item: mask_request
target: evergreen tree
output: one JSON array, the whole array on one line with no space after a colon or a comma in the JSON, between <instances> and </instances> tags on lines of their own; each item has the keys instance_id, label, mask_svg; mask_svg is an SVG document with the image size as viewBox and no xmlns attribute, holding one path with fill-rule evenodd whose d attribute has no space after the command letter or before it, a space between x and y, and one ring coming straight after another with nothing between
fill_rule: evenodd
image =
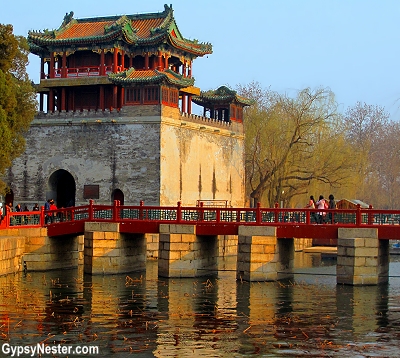
<instances>
[{"instance_id":1,"label":"evergreen tree","mask_svg":"<svg viewBox=\"0 0 400 358\"><path fill-rule=\"evenodd\" d=\"M26 68L28 61L29 48L25 37L13 35L13 26L0 24L0 138L1 142L0 155L0 177L4 178L6 170L10 167L13 160L24 152L25 146L24 135L29 128L30 124L33 119L36 112L36 94L31 82L26 72ZM3 179L0 179L0 194L6 193L6 184Z\"/></svg>"}]
</instances>

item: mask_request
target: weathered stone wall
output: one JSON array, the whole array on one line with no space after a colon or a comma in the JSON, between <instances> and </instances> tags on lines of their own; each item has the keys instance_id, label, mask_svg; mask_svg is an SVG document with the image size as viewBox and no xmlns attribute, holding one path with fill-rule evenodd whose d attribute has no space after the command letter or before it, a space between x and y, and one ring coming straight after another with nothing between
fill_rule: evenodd
<instances>
[{"instance_id":1,"label":"weathered stone wall","mask_svg":"<svg viewBox=\"0 0 400 358\"><path fill-rule=\"evenodd\" d=\"M111 203L112 190L118 188L125 194L125 204L138 205L141 199L148 204L158 204L159 182L159 124L149 118L139 123L114 124L110 123L75 123L71 125L57 125L56 123L43 125L32 125L27 136L26 151L22 156L14 161L11 171L13 176L9 179L14 195L14 202L24 202L34 201L42 203L49 197L56 197L56 193L52 192L48 182L50 177L56 170L63 169L67 171L73 176L76 186L76 194L75 201L77 205L87 203L83 195L84 185L99 185L100 190L98 203Z\"/></svg>"},{"instance_id":2,"label":"weathered stone wall","mask_svg":"<svg viewBox=\"0 0 400 358\"><path fill-rule=\"evenodd\" d=\"M4 275L17 272L22 271L25 263L27 270L40 271L75 267L80 264L83 264L83 235L58 238L51 238L47 236L47 230L44 228L21 228L19 229L10 229L2 230L2 235L0 238L0 275Z\"/></svg>"},{"instance_id":3,"label":"weathered stone wall","mask_svg":"<svg viewBox=\"0 0 400 358\"><path fill-rule=\"evenodd\" d=\"M16 230L2 230L2 235L0 238L0 275L4 275L17 272L23 270L23 257L25 245L25 237L19 235L19 232Z\"/></svg>"},{"instance_id":4,"label":"weathered stone wall","mask_svg":"<svg viewBox=\"0 0 400 358\"><path fill-rule=\"evenodd\" d=\"M161 180L160 201L161 205L176 205L175 197L185 205L194 205L197 200L226 200L233 206L244 206L244 141L243 135L234 133L223 127L219 129L202 122L198 123L177 121L163 118L161 129L161 162L160 166Z\"/></svg>"},{"instance_id":5,"label":"weathered stone wall","mask_svg":"<svg viewBox=\"0 0 400 358\"><path fill-rule=\"evenodd\" d=\"M87 204L88 200L84 198L84 185L99 185L99 198L94 202L110 204L114 188L123 191L125 205L138 205L142 199L146 205L176 205L177 201L181 201L183 205L195 205L198 199L207 200L211 199L228 200L232 206L244 206L244 161L243 156L244 146L243 125L236 123L231 125L197 116L182 116L178 109L161 106L136 106L124 108L121 112L85 112L41 114L34 120L26 137L26 152L14 161L6 179L14 193L14 203L28 204L29 208L35 201L42 205L47 198L52 197L56 200L57 194L53 183L49 183L50 176L58 170L65 170L73 176L76 188L75 205Z\"/></svg>"}]
</instances>

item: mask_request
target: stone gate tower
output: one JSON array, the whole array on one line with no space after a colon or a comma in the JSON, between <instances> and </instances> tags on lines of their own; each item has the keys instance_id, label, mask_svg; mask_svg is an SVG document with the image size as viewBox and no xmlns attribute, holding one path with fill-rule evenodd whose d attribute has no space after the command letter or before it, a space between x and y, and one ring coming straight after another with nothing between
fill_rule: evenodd
<instances>
[{"instance_id":1,"label":"stone gate tower","mask_svg":"<svg viewBox=\"0 0 400 358\"><path fill-rule=\"evenodd\" d=\"M158 13L75 19L73 12L66 14L60 28L52 31L30 32L28 36L30 51L41 58L41 78L37 88L39 95L39 111L27 133L25 153L14 161L7 178L12 192L8 199L30 206L34 202L42 203L49 198L54 198L58 207L87 203L89 198L98 203L110 203L117 199L126 205L137 205L142 200L148 205L176 205L178 200L184 205L195 205L198 200L225 200L235 206L244 206L244 154L243 108L251 103L226 87L204 93L194 86L193 59L212 53L212 45L186 39L181 34L174 19L172 6L165 5L164 11ZM202 116L192 115L192 102L205 108Z\"/></svg>"}]
</instances>

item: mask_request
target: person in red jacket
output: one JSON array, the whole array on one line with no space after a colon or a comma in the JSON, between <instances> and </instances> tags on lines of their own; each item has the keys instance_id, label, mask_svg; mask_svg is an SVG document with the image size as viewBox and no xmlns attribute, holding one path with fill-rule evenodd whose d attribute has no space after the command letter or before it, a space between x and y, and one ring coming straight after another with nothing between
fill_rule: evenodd
<instances>
[{"instance_id":1,"label":"person in red jacket","mask_svg":"<svg viewBox=\"0 0 400 358\"><path fill-rule=\"evenodd\" d=\"M51 211L56 210L57 210L57 206L55 204L53 199L51 199L49 203L50 203L50 209ZM51 223L53 223L55 219L56 215L56 213L54 212L52 213L50 213L50 219Z\"/></svg>"}]
</instances>

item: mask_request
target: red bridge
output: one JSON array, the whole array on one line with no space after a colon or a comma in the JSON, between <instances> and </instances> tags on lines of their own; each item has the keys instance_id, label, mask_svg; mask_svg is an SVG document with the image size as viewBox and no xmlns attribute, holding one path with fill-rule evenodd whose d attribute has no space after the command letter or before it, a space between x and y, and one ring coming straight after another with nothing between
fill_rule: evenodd
<instances>
[{"instance_id":1,"label":"red bridge","mask_svg":"<svg viewBox=\"0 0 400 358\"><path fill-rule=\"evenodd\" d=\"M7 213L1 224L0 228L27 227L47 227L49 237L84 233L84 222L112 222L120 224L120 233L159 233L160 224L181 224L195 225L197 235L237 235L239 226L274 226L277 230L277 236L281 238L304 238L337 239L338 228L378 228L378 239L400 239L400 210L377 210L372 208L366 209L342 209L328 210L306 209L263 208L259 206L255 208L241 208L207 207L200 206L192 207L182 207L179 202L176 207L146 206L141 202L139 206L120 206L117 201L112 205L98 205L90 200L90 205L66 208L45 212L43 206L41 211ZM322 212L325 219L323 224L317 224L316 218Z\"/></svg>"}]
</instances>

